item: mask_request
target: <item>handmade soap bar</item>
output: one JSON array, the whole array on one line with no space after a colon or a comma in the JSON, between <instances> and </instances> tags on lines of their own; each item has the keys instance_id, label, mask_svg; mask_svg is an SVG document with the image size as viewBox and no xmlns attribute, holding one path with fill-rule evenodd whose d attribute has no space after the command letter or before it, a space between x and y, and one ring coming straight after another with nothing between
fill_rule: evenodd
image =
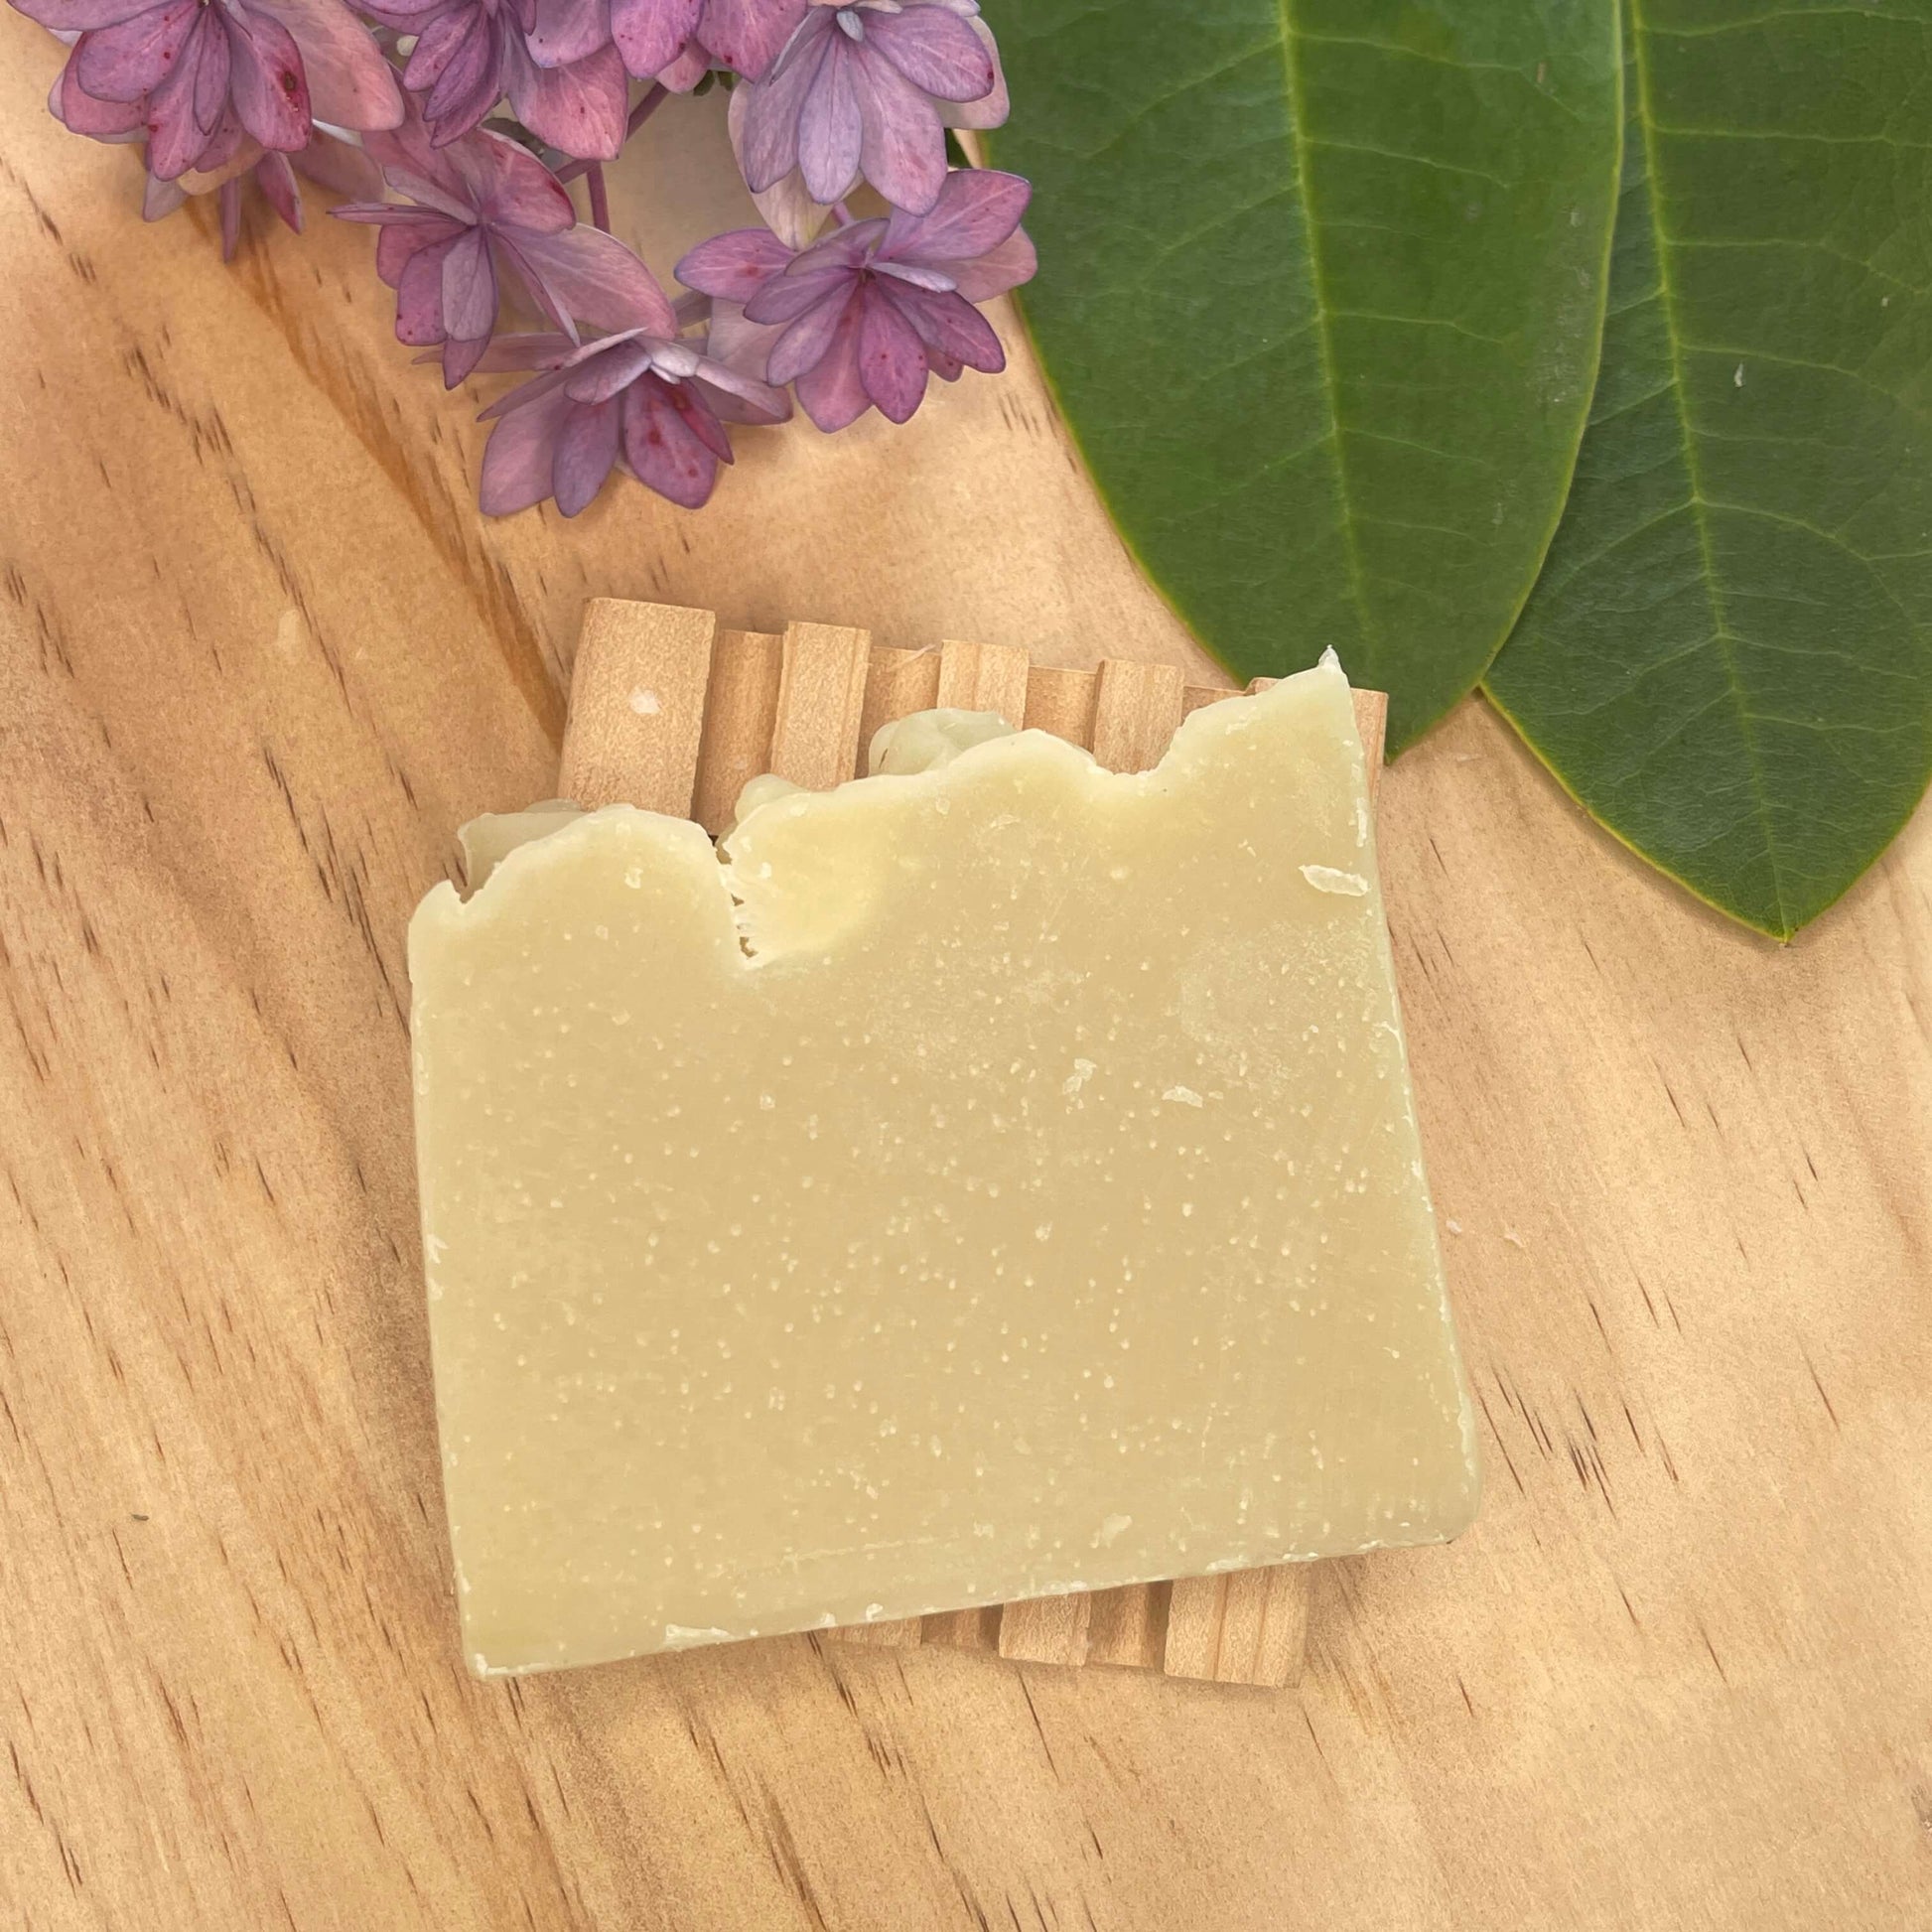
<instances>
[{"instance_id":1,"label":"handmade soap bar","mask_svg":"<svg viewBox=\"0 0 1932 1932\"><path fill-rule=\"evenodd\" d=\"M696 825L623 807L504 825L479 846L496 867L468 902L439 885L411 925L418 1149L438 1403L466 1646L478 1670L514 1670L1449 1537L1470 1520L1478 1479L1416 1127L1377 880L1363 761L1341 673L1329 666L1191 714L1155 771L1115 775L1054 737L940 730L937 768L868 777L821 794L767 787L718 852Z\"/></svg>"}]
</instances>

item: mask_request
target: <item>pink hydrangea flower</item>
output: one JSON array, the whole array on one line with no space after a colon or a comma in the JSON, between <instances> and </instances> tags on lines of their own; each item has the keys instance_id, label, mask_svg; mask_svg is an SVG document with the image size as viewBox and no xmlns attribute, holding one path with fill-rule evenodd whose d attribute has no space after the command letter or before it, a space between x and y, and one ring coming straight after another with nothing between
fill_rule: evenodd
<instances>
[{"instance_id":1,"label":"pink hydrangea flower","mask_svg":"<svg viewBox=\"0 0 1932 1932\"><path fill-rule=\"evenodd\" d=\"M810 0L545 0L528 44L535 59L547 66L580 59L593 50L614 43L629 72L642 78L657 78L674 91L688 91L714 64L753 77L763 73L802 19Z\"/></svg>"},{"instance_id":2,"label":"pink hydrangea flower","mask_svg":"<svg viewBox=\"0 0 1932 1932\"><path fill-rule=\"evenodd\" d=\"M377 271L398 296L397 337L406 344L441 346L446 385L454 387L478 365L496 329L502 276L510 276L565 335L575 339L579 323L607 327L646 313L674 334L668 301L642 261L610 234L578 222L568 192L525 148L487 131L477 130L442 148L435 147L419 115L413 111L401 128L366 140L392 189L410 198L408 203L354 204L335 209L342 218L378 225Z\"/></svg>"},{"instance_id":3,"label":"pink hydrangea flower","mask_svg":"<svg viewBox=\"0 0 1932 1932\"><path fill-rule=\"evenodd\" d=\"M532 54L528 38L559 9L547 0L383 0L364 9L380 22L418 37L402 74L403 85L420 97L421 114L436 146L444 146L479 125L505 95L519 121L540 139L578 159L611 159L621 150L628 106L627 77L617 51L606 42L567 60L541 66Z\"/></svg>"},{"instance_id":4,"label":"pink hydrangea flower","mask_svg":"<svg viewBox=\"0 0 1932 1932\"><path fill-rule=\"evenodd\" d=\"M774 385L793 384L802 407L822 431L842 429L873 406L897 423L917 410L932 373L951 381L969 366L991 374L1006 366L1000 340L974 305L1026 281L1037 265L1033 245L1020 223L1032 191L1023 178L995 171L959 170L948 175L929 212L846 224L797 254L767 230L744 229L704 242L678 263L677 279L714 298L714 345L739 366L754 369Z\"/></svg>"},{"instance_id":5,"label":"pink hydrangea flower","mask_svg":"<svg viewBox=\"0 0 1932 1932\"><path fill-rule=\"evenodd\" d=\"M487 514L507 514L553 497L564 516L575 516L595 498L615 468L621 468L656 492L687 508L701 507L712 493L719 464L734 461L725 421L775 424L791 413L783 392L721 363L678 336L667 304L646 322L577 348L558 336L511 339L492 351L488 367L535 367L544 371L482 413L493 425L483 468L481 505Z\"/></svg>"},{"instance_id":6,"label":"pink hydrangea flower","mask_svg":"<svg viewBox=\"0 0 1932 1932\"><path fill-rule=\"evenodd\" d=\"M403 111L394 75L365 26L339 0L15 0L24 13L60 33L79 35L51 99L55 115L75 131L108 140L146 135L150 173L163 180L224 167L251 138L265 151L290 152L305 146L316 116L340 126L372 129L394 126Z\"/></svg>"},{"instance_id":7,"label":"pink hydrangea flower","mask_svg":"<svg viewBox=\"0 0 1932 1932\"><path fill-rule=\"evenodd\" d=\"M1006 92L992 37L977 17L977 0L813 0L808 13L764 78L747 89L735 136L747 184L756 196L774 189L796 170L814 203L829 205L847 196L863 177L893 206L917 213L930 209L946 178L945 125L995 126L1007 116Z\"/></svg>"}]
</instances>

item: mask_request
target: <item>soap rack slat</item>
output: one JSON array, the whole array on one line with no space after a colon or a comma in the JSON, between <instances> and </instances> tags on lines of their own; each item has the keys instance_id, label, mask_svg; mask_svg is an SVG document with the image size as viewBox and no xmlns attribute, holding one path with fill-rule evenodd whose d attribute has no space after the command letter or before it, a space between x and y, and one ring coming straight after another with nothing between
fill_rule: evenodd
<instances>
[{"instance_id":1,"label":"soap rack slat","mask_svg":"<svg viewBox=\"0 0 1932 1932\"><path fill-rule=\"evenodd\" d=\"M604 598L588 606L576 655L558 792L589 809L621 801L697 821L715 837L729 823L739 790L749 777L770 770L810 788L827 788L860 773L872 733L889 720L938 705L990 711L1080 745L1117 771L1150 768L1186 713L1233 694L1230 688L1190 684L1170 664L1106 659L1094 671L1033 664L1023 648L948 641L935 651L875 645L862 628L793 621L778 635L720 627L711 612ZM887 1647L938 1644L1057 1664L1109 1663L1221 1682L1284 1686L1300 1677L1308 1623L1308 1566L1284 1566L1047 1597L818 1633L822 1639ZM1356 691L1356 715L1373 788L1381 763L1386 697Z\"/></svg>"}]
</instances>

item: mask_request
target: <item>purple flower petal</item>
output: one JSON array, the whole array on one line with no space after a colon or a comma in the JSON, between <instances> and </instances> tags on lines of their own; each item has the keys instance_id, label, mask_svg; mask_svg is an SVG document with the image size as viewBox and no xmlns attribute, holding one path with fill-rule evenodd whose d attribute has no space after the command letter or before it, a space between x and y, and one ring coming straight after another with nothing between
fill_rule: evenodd
<instances>
[{"instance_id":1,"label":"purple flower petal","mask_svg":"<svg viewBox=\"0 0 1932 1932\"><path fill-rule=\"evenodd\" d=\"M840 325L859 293L848 279L840 277L831 291L802 311L773 345L766 370L767 379L775 384L788 384L816 365L830 349Z\"/></svg>"},{"instance_id":2,"label":"purple flower petal","mask_svg":"<svg viewBox=\"0 0 1932 1932\"><path fill-rule=\"evenodd\" d=\"M951 292L956 286L955 278L948 272L939 268L876 258L872 265L877 274L908 286L932 292Z\"/></svg>"},{"instance_id":3,"label":"purple flower petal","mask_svg":"<svg viewBox=\"0 0 1932 1932\"><path fill-rule=\"evenodd\" d=\"M22 0L17 10L56 33L72 34L112 27L146 12L155 5L155 0Z\"/></svg>"},{"instance_id":4,"label":"purple flower petal","mask_svg":"<svg viewBox=\"0 0 1932 1932\"><path fill-rule=\"evenodd\" d=\"M994 85L985 95L965 104L942 103L941 118L943 125L954 128L986 130L1004 125L1010 114L1010 95L992 31L982 19L972 18L967 23L982 42L994 66Z\"/></svg>"},{"instance_id":5,"label":"purple flower petal","mask_svg":"<svg viewBox=\"0 0 1932 1932\"><path fill-rule=\"evenodd\" d=\"M436 146L445 146L478 126L503 95L504 24L479 9L446 15L427 31L418 47L433 46L431 65L440 70L421 110Z\"/></svg>"},{"instance_id":6,"label":"purple flower petal","mask_svg":"<svg viewBox=\"0 0 1932 1932\"><path fill-rule=\"evenodd\" d=\"M298 152L293 164L296 171L332 194L346 197L378 197L382 191L381 170L361 146L332 136L318 129L307 146Z\"/></svg>"},{"instance_id":7,"label":"purple flower petal","mask_svg":"<svg viewBox=\"0 0 1932 1932\"><path fill-rule=\"evenodd\" d=\"M433 90L484 18L481 8L460 5L449 8L423 26L401 74L404 87L423 95Z\"/></svg>"},{"instance_id":8,"label":"purple flower petal","mask_svg":"<svg viewBox=\"0 0 1932 1932\"><path fill-rule=\"evenodd\" d=\"M382 169L391 187L417 201L467 220L475 216L475 187L459 165L458 154L450 149L436 149L422 120L417 100L408 96L404 118L395 128L367 133L363 146Z\"/></svg>"},{"instance_id":9,"label":"purple flower petal","mask_svg":"<svg viewBox=\"0 0 1932 1932\"><path fill-rule=\"evenodd\" d=\"M756 194L773 187L799 163L799 117L816 84L838 31L830 10L814 7L766 78L743 91L746 101L741 132L740 161L749 188Z\"/></svg>"},{"instance_id":10,"label":"purple flower petal","mask_svg":"<svg viewBox=\"0 0 1932 1932\"><path fill-rule=\"evenodd\" d=\"M801 248L808 244L826 218L826 209L812 200L794 166L769 187L753 192L753 200L762 220L788 247ZM754 86L737 86L732 90L728 113L728 130L743 175L747 169L746 127Z\"/></svg>"},{"instance_id":11,"label":"purple flower petal","mask_svg":"<svg viewBox=\"0 0 1932 1932\"><path fill-rule=\"evenodd\" d=\"M550 390L533 397L527 405L503 413L491 432L483 463L479 504L485 514L504 515L532 506L551 494L556 441L573 403L559 390Z\"/></svg>"},{"instance_id":12,"label":"purple flower petal","mask_svg":"<svg viewBox=\"0 0 1932 1932\"><path fill-rule=\"evenodd\" d=\"M837 226L799 254L793 265L794 272L804 273L823 266L861 267L865 264L884 235L888 224L882 217Z\"/></svg>"},{"instance_id":13,"label":"purple flower petal","mask_svg":"<svg viewBox=\"0 0 1932 1932\"><path fill-rule=\"evenodd\" d=\"M341 0L250 0L251 4L280 18L300 50L315 118L359 131L395 128L403 118L403 101L395 74L369 31Z\"/></svg>"},{"instance_id":14,"label":"purple flower petal","mask_svg":"<svg viewBox=\"0 0 1932 1932\"><path fill-rule=\"evenodd\" d=\"M898 12L869 12L864 15L866 44L882 53L903 76L923 92L951 102L977 101L991 91L996 79L995 64L985 45L967 21L942 7L911 5Z\"/></svg>"},{"instance_id":15,"label":"purple flower petal","mask_svg":"<svg viewBox=\"0 0 1932 1932\"><path fill-rule=\"evenodd\" d=\"M570 65L551 68L539 67L513 35L504 51L509 98L518 118L541 139L577 159L615 159L621 152L627 133L628 91L625 68L615 46L608 45Z\"/></svg>"},{"instance_id":16,"label":"purple flower petal","mask_svg":"<svg viewBox=\"0 0 1932 1932\"><path fill-rule=\"evenodd\" d=\"M226 263L232 262L238 249L241 225L241 195L238 180L229 180L220 186L217 196L222 261Z\"/></svg>"},{"instance_id":17,"label":"purple flower petal","mask_svg":"<svg viewBox=\"0 0 1932 1932\"><path fill-rule=\"evenodd\" d=\"M211 133L225 112L230 111L230 87L232 53L227 37L217 31L217 23L209 22L200 38L200 56L195 78L193 109L198 126Z\"/></svg>"},{"instance_id":18,"label":"purple flower petal","mask_svg":"<svg viewBox=\"0 0 1932 1932\"><path fill-rule=\"evenodd\" d=\"M700 356L690 380L697 385L716 413L736 421L770 425L790 418L791 405L783 390L748 371L732 366L721 359L708 354Z\"/></svg>"},{"instance_id":19,"label":"purple flower petal","mask_svg":"<svg viewBox=\"0 0 1932 1932\"><path fill-rule=\"evenodd\" d=\"M227 52L223 19L205 12L172 70L146 98L149 171L162 180L173 180L204 163L211 144L209 131L195 111L202 63L207 59L222 60ZM210 48L218 46L219 52L210 54Z\"/></svg>"},{"instance_id":20,"label":"purple flower petal","mask_svg":"<svg viewBox=\"0 0 1932 1932\"><path fill-rule=\"evenodd\" d=\"M265 14L242 12L211 15L225 26L231 68L229 89L231 102L244 127L266 148L287 150L302 147L310 136L311 102L300 52L287 27Z\"/></svg>"},{"instance_id":21,"label":"purple flower petal","mask_svg":"<svg viewBox=\"0 0 1932 1932\"><path fill-rule=\"evenodd\" d=\"M673 61L696 29L702 0L609 0L612 36L628 71L642 78L652 77Z\"/></svg>"},{"instance_id":22,"label":"purple flower petal","mask_svg":"<svg viewBox=\"0 0 1932 1932\"><path fill-rule=\"evenodd\" d=\"M585 58L610 44L612 35L609 0L538 0L534 25L527 37L528 52L537 65L544 68L560 67Z\"/></svg>"},{"instance_id":23,"label":"purple flower petal","mask_svg":"<svg viewBox=\"0 0 1932 1932\"><path fill-rule=\"evenodd\" d=\"M880 298L897 309L913 328L928 350L936 349L949 359L988 373L998 373L1007 365L1004 350L995 332L980 312L958 294L929 292L900 284L881 283L876 285Z\"/></svg>"},{"instance_id":24,"label":"purple flower petal","mask_svg":"<svg viewBox=\"0 0 1932 1932\"><path fill-rule=\"evenodd\" d=\"M351 204L332 210L338 218L380 226L376 254L378 279L395 289L408 262L422 248L458 237L467 227L435 211L386 204Z\"/></svg>"},{"instance_id":25,"label":"purple flower petal","mask_svg":"<svg viewBox=\"0 0 1932 1932\"><path fill-rule=\"evenodd\" d=\"M820 430L830 433L843 429L872 407L860 371L858 348L862 304L849 304L827 352L816 365L798 378L794 388L801 406Z\"/></svg>"},{"instance_id":26,"label":"purple flower petal","mask_svg":"<svg viewBox=\"0 0 1932 1932\"><path fill-rule=\"evenodd\" d=\"M972 303L984 301L1026 282L1035 274L1037 263L1034 244L1023 229L1017 229L1008 239L974 261L955 264L954 271L958 292Z\"/></svg>"},{"instance_id":27,"label":"purple flower petal","mask_svg":"<svg viewBox=\"0 0 1932 1932\"><path fill-rule=\"evenodd\" d=\"M652 353L649 342L632 337L608 347L608 352L585 355L574 363L564 384L573 399L586 403L603 403L615 398L650 369Z\"/></svg>"},{"instance_id":28,"label":"purple flower petal","mask_svg":"<svg viewBox=\"0 0 1932 1932\"><path fill-rule=\"evenodd\" d=\"M671 305L647 267L621 241L589 225L580 225L558 235L515 234L508 242L540 301L577 322L615 331L640 329L665 338L676 336L677 327Z\"/></svg>"},{"instance_id":29,"label":"purple flower petal","mask_svg":"<svg viewBox=\"0 0 1932 1932\"><path fill-rule=\"evenodd\" d=\"M564 416L556 440L552 474L553 491L559 510L567 517L575 516L598 495L616 463L619 453L621 411L620 405L574 403Z\"/></svg>"},{"instance_id":30,"label":"purple flower petal","mask_svg":"<svg viewBox=\"0 0 1932 1932\"><path fill-rule=\"evenodd\" d=\"M654 377L646 377L625 390L622 405L622 450L631 472L643 484L686 508L698 508L708 499L714 486L718 460L673 403L671 386Z\"/></svg>"},{"instance_id":31,"label":"purple flower petal","mask_svg":"<svg viewBox=\"0 0 1932 1932\"><path fill-rule=\"evenodd\" d=\"M729 464L735 460L728 433L711 407L702 387L694 381L671 385L671 399L685 425L718 461Z\"/></svg>"},{"instance_id":32,"label":"purple flower petal","mask_svg":"<svg viewBox=\"0 0 1932 1932\"><path fill-rule=\"evenodd\" d=\"M764 324L790 324L828 297L839 297L853 288L856 278L854 271L834 268L814 272L790 273L771 279L745 308L750 321Z\"/></svg>"},{"instance_id":33,"label":"purple flower petal","mask_svg":"<svg viewBox=\"0 0 1932 1932\"><path fill-rule=\"evenodd\" d=\"M304 222L299 185L288 157L280 152L264 153L254 170L254 177L266 200L287 227L298 233L302 231Z\"/></svg>"},{"instance_id":34,"label":"purple flower petal","mask_svg":"<svg viewBox=\"0 0 1932 1932\"><path fill-rule=\"evenodd\" d=\"M695 39L686 42L678 57L657 72L656 82L672 92L685 93L691 92L711 69L713 65L710 53Z\"/></svg>"},{"instance_id":35,"label":"purple flower petal","mask_svg":"<svg viewBox=\"0 0 1932 1932\"><path fill-rule=\"evenodd\" d=\"M486 341L493 330L498 308L498 289L487 233L475 227L455 241L443 256L441 284L441 317L447 336L460 341Z\"/></svg>"},{"instance_id":36,"label":"purple flower petal","mask_svg":"<svg viewBox=\"0 0 1932 1932\"><path fill-rule=\"evenodd\" d=\"M200 19L200 0L176 0L128 21L84 35L73 52L74 80L86 93L103 100L132 103L157 86L176 62Z\"/></svg>"},{"instance_id":37,"label":"purple flower petal","mask_svg":"<svg viewBox=\"0 0 1932 1932\"><path fill-rule=\"evenodd\" d=\"M164 218L182 207L188 199L188 191L177 181L163 181L149 174L146 179L144 192L142 213L144 221L152 222Z\"/></svg>"},{"instance_id":38,"label":"purple flower petal","mask_svg":"<svg viewBox=\"0 0 1932 1932\"><path fill-rule=\"evenodd\" d=\"M762 77L808 11L808 0L705 0L696 36L719 62L750 79Z\"/></svg>"},{"instance_id":39,"label":"purple flower petal","mask_svg":"<svg viewBox=\"0 0 1932 1932\"><path fill-rule=\"evenodd\" d=\"M882 54L866 46L853 49L866 82L857 89L863 125L862 166L866 179L895 207L917 214L933 207L947 176L942 124L930 99L899 72Z\"/></svg>"},{"instance_id":40,"label":"purple flower petal","mask_svg":"<svg viewBox=\"0 0 1932 1932\"><path fill-rule=\"evenodd\" d=\"M930 209L921 215L895 208L879 250L882 259L952 265L986 253L1008 238L1019 223L1031 199L1031 186L1024 178L1000 171L960 170L948 173Z\"/></svg>"},{"instance_id":41,"label":"purple flower petal","mask_svg":"<svg viewBox=\"0 0 1932 1932\"><path fill-rule=\"evenodd\" d=\"M501 136L480 129L447 150L467 185L470 203L480 219L494 225L552 235L574 226L577 212L566 190L530 151Z\"/></svg>"},{"instance_id":42,"label":"purple flower petal","mask_svg":"<svg viewBox=\"0 0 1932 1932\"><path fill-rule=\"evenodd\" d=\"M443 264L447 255L472 231L433 242L410 255L396 280L397 300L396 336L401 343L419 346L443 343L448 333L443 322Z\"/></svg>"},{"instance_id":43,"label":"purple flower petal","mask_svg":"<svg viewBox=\"0 0 1932 1932\"><path fill-rule=\"evenodd\" d=\"M144 126L148 114L144 102L125 103L104 101L86 93L73 77L74 62L71 58L57 78L48 106L57 120L73 132L102 140L127 139Z\"/></svg>"},{"instance_id":44,"label":"purple flower petal","mask_svg":"<svg viewBox=\"0 0 1932 1932\"><path fill-rule=\"evenodd\" d=\"M769 230L759 228L744 228L715 236L684 254L673 270L675 278L686 286L716 297L743 304L772 276L782 272L790 263L792 251Z\"/></svg>"},{"instance_id":45,"label":"purple flower petal","mask_svg":"<svg viewBox=\"0 0 1932 1932\"><path fill-rule=\"evenodd\" d=\"M865 131L858 71L859 53L841 32L831 36L817 79L800 106L797 122L797 164L807 190L818 203L831 204L847 194L858 179Z\"/></svg>"},{"instance_id":46,"label":"purple flower petal","mask_svg":"<svg viewBox=\"0 0 1932 1932\"><path fill-rule=\"evenodd\" d=\"M443 343L441 358L446 389L453 389L463 382L477 367L487 347L489 339L487 335L475 338L462 338L452 335Z\"/></svg>"},{"instance_id":47,"label":"purple flower petal","mask_svg":"<svg viewBox=\"0 0 1932 1932\"><path fill-rule=\"evenodd\" d=\"M478 363L478 369L487 372L521 369L561 370L579 351L579 345L562 334L543 332L494 337Z\"/></svg>"},{"instance_id":48,"label":"purple flower petal","mask_svg":"<svg viewBox=\"0 0 1932 1932\"><path fill-rule=\"evenodd\" d=\"M862 303L858 342L859 370L867 395L892 422L902 423L916 410L925 390L928 371L923 345L917 333L895 304L876 291L868 290Z\"/></svg>"},{"instance_id":49,"label":"purple flower petal","mask_svg":"<svg viewBox=\"0 0 1932 1932\"><path fill-rule=\"evenodd\" d=\"M762 380L767 379L769 351L782 329L747 322L740 305L722 300L714 302L707 345L707 359L721 363L735 372Z\"/></svg>"}]
</instances>

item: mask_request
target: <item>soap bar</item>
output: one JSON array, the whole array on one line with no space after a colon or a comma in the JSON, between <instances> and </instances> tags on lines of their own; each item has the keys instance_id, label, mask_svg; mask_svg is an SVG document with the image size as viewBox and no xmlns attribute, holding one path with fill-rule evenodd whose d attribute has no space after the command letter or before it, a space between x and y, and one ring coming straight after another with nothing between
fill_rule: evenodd
<instances>
[{"instance_id":1,"label":"soap bar","mask_svg":"<svg viewBox=\"0 0 1932 1932\"><path fill-rule=\"evenodd\" d=\"M523 821L485 842L495 868L469 899L436 887L410 927L418 1154L439 1423L466 1650L478 1671L513 1671L1449 1537L1472 1517L1478 1474L1421 1155L1377 878L1364 765L1344 677L1328 665L1190 714L1155 770L1120 775L1045 733L940 732L943 762L808 793L767 786L718 849L693 824L622 806Z\"/></svg>"}]
</instances>

